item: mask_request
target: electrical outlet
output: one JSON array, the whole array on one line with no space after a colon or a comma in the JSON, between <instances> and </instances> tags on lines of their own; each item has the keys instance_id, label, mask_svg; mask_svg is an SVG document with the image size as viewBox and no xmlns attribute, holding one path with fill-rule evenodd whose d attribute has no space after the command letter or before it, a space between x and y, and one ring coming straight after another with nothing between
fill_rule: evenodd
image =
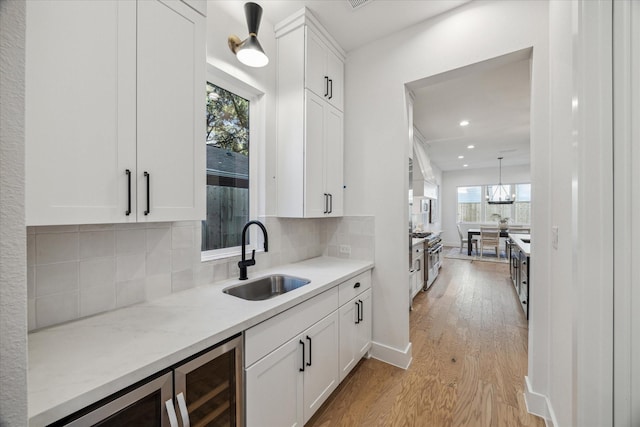
<instances>
[{"instance_id":1,"label":"electrical outlet","mask_svg":"<svg viewBox=\"0 0 640 427\"><path fill-rule=\"evenodd\" d=\"M345 254L350 254L351 252L351 247L348 245L340 245L339 250L340 253Z\"/></svg>"}]
</instances>

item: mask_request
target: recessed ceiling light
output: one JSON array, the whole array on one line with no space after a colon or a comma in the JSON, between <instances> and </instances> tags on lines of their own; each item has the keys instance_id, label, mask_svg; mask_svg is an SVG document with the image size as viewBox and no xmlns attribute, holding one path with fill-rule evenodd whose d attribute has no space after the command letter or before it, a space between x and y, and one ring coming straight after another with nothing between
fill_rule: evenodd
<instances>
[{"instance_id":1,"label":"recessed ceiling light","mask_svg":"<svg viewBox=\"0 0 640 427\"><path fill-rule=\"evenodd\" d=\"M467 120L463 120L458 124L463 127L464 127L469 125L469 121Z\"/></svg>"},{"instance_id":2,"label":"recessed ceiling light","mask_svg":"<svg viewBox=\"0 0 640 427\"><path fill-rule=\"evenodd\" d=\"M463 167L466 167L464 168L468 167L468 164L463 164Z\"/></svg>"},{"instance_id":3,"label":"recessed ceiling light","mask_svg":"<svg viewBox=\"0 0 640 427\"><path fill-rule=\"evenodd\" d=\"M458 159L462 159L465 157L463 155L459 155L458 158Z\"/></svg>"},{"instance_id":4,"label":"recessed ceiling light","mask_svg":"<svg viewBox=\"0 0 640 427\"><path fill-rule=\"evenodd\" d=\"M473 145L468 145L467 147L468 149L472 149L476 147Z\"/></svg>"}]
</instances>

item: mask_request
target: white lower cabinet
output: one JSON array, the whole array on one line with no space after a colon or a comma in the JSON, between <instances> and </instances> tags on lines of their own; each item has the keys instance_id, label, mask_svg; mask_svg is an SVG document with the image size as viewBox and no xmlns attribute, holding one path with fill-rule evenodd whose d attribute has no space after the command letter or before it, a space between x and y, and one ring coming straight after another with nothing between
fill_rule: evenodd
<instances>
[{"instance_id":1,"label":"white lower cabinet","mask_svg":"<svg viewBox=\"0 0 640 427\"><path fill-rule=\"evenodd\" d=\"M339 384L338 363L338 315L335 311L256 363L246 370L247 426L303 426Z\"/></svg>"},{"instance_id":2,"label":"white lower cabinet","mask_svg":"<svg viewBox=\"0 0 640 427\"><path fill-rule=\"evenodd\" d=\"M339 357L340 371L340 382L344 379L358 362L367 352L371 346L372 319L371 318L371 289L367 289L347 303L341 306L339 311L340 323L340 353Z\"/></svg>"},{"instance_id":3,"label":"white lower cabinet","mask_svg":"<svg viewBox=\"0 0 640 427\"><path fill-rule=\"evenodd\" d=\"M258 426L265 427L303 426L321 406L371 346L372 307L371 302L371 271L366 271L245 331L245 353L246 419L248 427Z\"/></svg>"}]
</instances>

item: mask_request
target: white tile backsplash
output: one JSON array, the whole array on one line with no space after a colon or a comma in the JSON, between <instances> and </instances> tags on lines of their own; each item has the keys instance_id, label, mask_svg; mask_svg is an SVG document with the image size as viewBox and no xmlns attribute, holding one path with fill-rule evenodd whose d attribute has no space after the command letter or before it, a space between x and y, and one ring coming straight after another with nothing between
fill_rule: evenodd
<instances>
[{"instance_id":1,"label":"white tile backsplash","mask_svg":"<svg viewBox=\"0 0 640 427\"><path fill-rule=\"evenodd\" d=\"M143 277L134 280L122 281L118 281L116 284L116 307L119 308L143 302L146 300L146 279Z\"/></svg>"},{"instance_id":2,"label":"white tile backsplash","mask_svg":"<svg viewBox=\"0 0 640 427\"><path fill-rule=\"evenodd\" d=\"M125 229L125 230L116 230L116 254L141 253L145 253L147 248L146 239L146 229Z\"/></svg>"},{"instance_id":3,"label":"white tile backsplash","mask_svg":"<svg viewBox=\"0 0 640 427\"><path fill-rule=\"evenodd\" d=\"M61 232L63 233L54 233L36 234L36 264L44 264L60 262L73 261L78 259L79 249L78 244L79 238L77 233Z\"/></svg>"},{"instance_id":4,"label":"white tile backsplash","mask_svg":"<svg viewBox=\"0 0 640 427\"><path fill-rule=\"evenodd\" d=\"M107 231L81 231L79 234L80 259L87 259L99 257L113 257L115 254L115 232L111 230Z\"/></svg>"},{"instance_id":5,"label":"white tile backsplash","mask_svg":"<svg viewBox=\"0 0 640 427\"><path fill-rule=\"evenodd\" d=\"M171 272L172 259L171 254L173 253L169 250L155 250L146 254L146 275L151 276L161 274L166 274Z\"/></svg>"},{"instance_id":6,"label":"white tile backsplash","mask_svg":"<svg viewBox=\"0 0 640 427\"><path fill-rule=\"evenodd\" d=\"M109 224L42 227L28 227L27 231L29 331L121 307L155 299L187 289L238 276L238 256L206 262L200 262L200 247L201 223L197 221L183 221L172 223ZM356 217L301 219L267 217L261 219L269 232L269 252L256 252L256 266L249 267L249 277L255 276L263 269L323 255L373 260L374 217ZM339 244L348 244L351 248L351 254L339 254Z\"/></svg>"},{"instance_id":7,"label":"white tile backsplash","mask_svg":"<svg viewBox=\"0 0 640 427\"><path fill-rule=\"evenodd\" d=\"M35 278L36 298L47 296L60 293L77 292L79 288L78 281L78 261L53 264L35 265Z\"/></svg>"},{"instance_id":8,"label":"white tile backsplash","mask_svg":"<svg viewBox=\"0 0 640 427\"><path fill-rule=\"evenodd\" d=\"M78 292L76 292L62 293L39 298L35 299L36 324L38 328L50 326L79 318L78 297Z\"/></svg>"},{"instance_id":9,"label":"white tile backsplash","mask_svg":"<svg viewBox=\"0 0 640 427\"><path fill-rule=\"evenodd\" d=\"M146 274L146 253L139 253L137 254L132 254L118 255L116 258L116 281L119 282L127 281L144 278Z\"/></svg>"}]
</instances>

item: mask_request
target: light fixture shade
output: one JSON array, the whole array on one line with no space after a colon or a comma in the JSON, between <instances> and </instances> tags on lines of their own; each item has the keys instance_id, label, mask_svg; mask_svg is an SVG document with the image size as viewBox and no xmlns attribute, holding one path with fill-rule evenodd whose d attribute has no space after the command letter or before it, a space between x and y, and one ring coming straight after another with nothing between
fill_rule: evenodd
<instances>
[{"instance_id":1,"label":"light fixture shade","mask_svg":"<svg viewBox=\"0 0 640 427\"><path fill-rule=\"evenodd\" d=\"M259 42L256 36L252 34L246 39L236 51L236 55L239 61L248 66L255 67L263 67L268 64L269 60Z\"/></svg>"},{"instance_id":2,"label":"light fixture shade","mask_svg":"<svg viewBox=\"0 0 640 427\"><path fill-rule=\"evenodd\" d=\"M267 65L269 60L264 51L257 38L257 34L259 29L262 12L262 7L253 2L249 2L244 5L245 13L249 35L243 42L238 37L233 35L228 38L229 47L236 55L239 61L246 65L253 67L263 67Z\"/></svg>"}]
</instances>

